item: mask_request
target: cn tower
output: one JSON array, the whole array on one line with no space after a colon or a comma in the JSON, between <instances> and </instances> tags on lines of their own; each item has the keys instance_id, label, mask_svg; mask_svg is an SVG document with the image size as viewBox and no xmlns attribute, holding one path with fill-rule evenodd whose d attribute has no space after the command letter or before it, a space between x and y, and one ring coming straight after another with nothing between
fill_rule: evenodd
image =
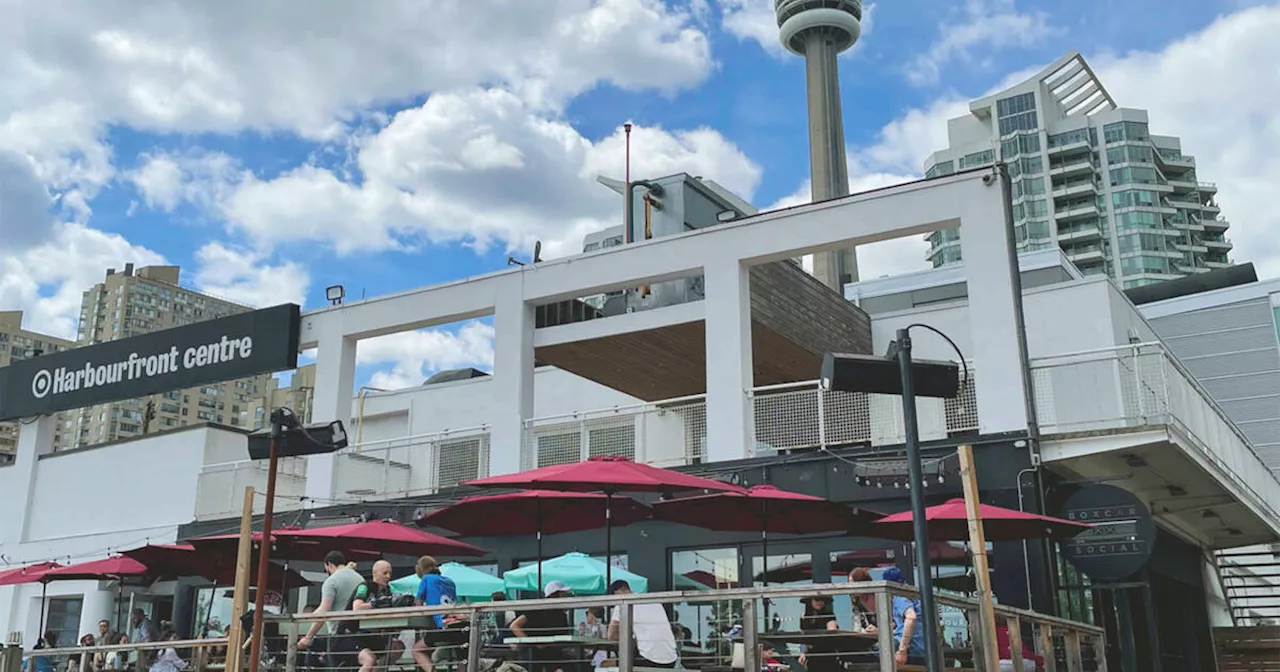
<instances>
[{"instance_id":1,"label":"cn tower","mask_svg":"<svg viewBox=\"0 0 1280 672\"><path fill-rule=\"evenodd\" d=\"M805 58L806 72L812 195L814 202L848 195L848 177L837 62L838 54L854 45L860 36L862 13L861 0L774 0L781 42L786 49ZM815 254L813 272L816 278L843 295L843 284L858 281L856 249L849 248Z\"/></svg>"}]
</instances>

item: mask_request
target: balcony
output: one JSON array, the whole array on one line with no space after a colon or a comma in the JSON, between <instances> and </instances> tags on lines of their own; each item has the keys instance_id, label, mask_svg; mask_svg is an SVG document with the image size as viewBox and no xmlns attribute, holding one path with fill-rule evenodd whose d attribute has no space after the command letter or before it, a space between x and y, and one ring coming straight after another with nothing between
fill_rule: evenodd
<instances>
[{"instance_id":1,"label":"balcony","mask_svg":"<svg viewBox=\"0 0 1280 672\"><path fill-rule=\"evenodd\" d=\"M1216 183L1210 182L1198 182L1197 185L1200 191L1205 192L1212 194L1216 194L1218 190Z\"/></svg>"},{"instance_id":2,"label":"balcony","mask_svg":"<svg viewBox=\"0 0 1280 672\"><path fill-rule=\"evenodd\" d=\"M1066 161L1056 164L1051 161L1049 173L1052 177L1056 177L1069 178L1074 176L1089 175L1094 172L1094 166L1088 155L1078 159Z\"/></svg>"},{"instance_id":3,"label":"balcony","mask_svg":"<svg viewBox=\"0 0 1280 672\"><path fill-rule=\"evenodd\" d=\"M1222 240L1205 239L1200 242L1208 249L1226 252L1234 248L1230 240L1225 238Z\"/></svg>"},{"instance_id":4,"label":"balcony","mask_svg":"<svg viewBox=\"0 0 1280 672\"><path fill-rule=\"evenodd\" d=\"M1205 245L1198 241L1188 244L1179 242L1174 244L1174 247L1178 250L1182 252L1207 253L1208 249Z\"/></svg>"},{"instance_id":5,"label":"balcony","mask_svg":"<svg viewBox=\"0 0 1280 672\"><path fill-rule=\"evenodd\" d=\"M1280 527L1280 482L1263 463L1248 440L1179 362L1157 344L1138 344L1120 348L1037 359L1032 362L1036 408L1045 441L1057 444L1046 450L1046 460L1061 460L1085 478L1100 472L1133 474L1125 487L1169 491L1160 481L1168 479L1176 485L1197 482L1189 497L1222 497L1223 489L1235 501L1215 508L1217 516L1187 515L1182 516L1186 525L1195 527L1229 547L1254 543L1248 538L1262 527ZM1216 486L1186 470L1209 471L1222 489Z\"/></svg>"},{"instance_id":6,"label":"balcony","mask_svg":"<svg viewBox=\"0 0 1280 672\"><path fill-rule=\"evenodd\" d=\"M1089 225L1085 226L1066 226L1058 228L1058 241L1063 244L1070 243L1074 244L1081 243L1095 242L1102 239L1102 232L1100 227L1096 225Z\"/></svg>"},{"instance_id":7,"label":"balcony","mask_svg":"<svg viewBox=\"0 0 1280 672\"><path fill-rule=\"evenodd\" d=\"M1205 218L1200 221L1201 224L1206 231L1224 232L1230 227L1230 222L1220 216L1217 217Z\"/></svg>"},{"instance_id":8,"label":"balcony","mask_svg":"<svg viewBox=\"0 0 1280 672\"><path fill-rule=\"evenodd\" d=\"M1056 198L1090 195L1097 195L1097 184L1091 179L1070 181L1060 185L1055 185L1052 195Z\"/></svg>"},{"instance_id":9,"label":"balcony","mask_svg":"<svg viewBox=\"0 0 1280 672\"><path fill-rule=\"evenodd\" d=\"M1092 147L1087 140L1079 140L1079 141L1058 145L1050 145L1047 150L1050 157L1059 156L1067 156L1090 151Z\"/></svg>"},{"instance_id":10,"label":"balcony","mask_svg":"<svg viewBox=\"0 0 1280 672\"><path fill-rule=\"evenodd\" d=\"M533 418L526 422L518 470L575 462L594 456L622 456L661 466L696 464L706 461L706 395ZM752 391L755 455L765 455L783 451L802 451L858 445L892 445L904 443L900 397L823 391L815 381L760 387ZM343 450L339 454L337 498L354 501L372 495L389 498L429 494L490 473L489 427L477 428L369 442ZM949 400L921 399L918 404L921 438L927 440L977 432L978 418L974 383L976 377L972 369L959 397Z\"/></svg>"},{"instance_id":11,"label":"balcony","mask_svg":"<svg viewBox=\"0 0 1280 672\"><path fill-rule=\"evenodd\" d=\"M1078 265L1085 265L1105 262L1106 255L1099 244L1090 244L1089 245L1075 246L1064 248L1063 251L1072 262Z\"/></svg>"},{"instance_id":12,"label":"balcony","mask_svg":"<svg viewBox=\"0 0 1280 672\"><path fill-rule=\"evenodd\" d=\"M1079 203L1061 208L1061 210L1055 203L1055 210L1054 214L1055 220L1062 222L1084 218L1091 217L1095 218L1099 216L1099 210L1095 201L1091 201L1083 204Z\"/></svg>"}]
</instances>

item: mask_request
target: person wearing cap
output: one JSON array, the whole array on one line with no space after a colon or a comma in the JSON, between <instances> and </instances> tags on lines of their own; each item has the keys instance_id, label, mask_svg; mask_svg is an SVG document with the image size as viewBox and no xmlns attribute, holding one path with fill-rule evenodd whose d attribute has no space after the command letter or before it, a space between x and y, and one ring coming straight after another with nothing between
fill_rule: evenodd
<instances>
[{"instance_id":1,"label":"person wearing cap","mask_svg":"<svg viewBox=\"0 0 1280 672\"><path fill-rule=\"evenodd\" d=\"M632 632L636 643L634 665L647 667L674 668L678 659L678 651L671 623L663 606L659 604L634 604L632 608ZM608 631L610 640L619 640L621 607L614 607ZM619 579L610 584L608 591L610 595L622 595L631 594L631 588L625 580Z\"/></svg>"},{"instance_id":2,"label":"person wearing cap","mask_svg":"<svg viewBox=\"0 0 1280 672\"><path fill-rule=\"evenodd\" d=\"M573 629L567 609L535 609L520 613L510 625L513 634L518 638L564 635L572 635ZM549 644L539 644L532 647L533 672L564 672L574 659L574 647ZM549 599L566 597L572 595L572 591L566 583L559 581L550 581L545 585L544 596Z\"/></svg>"},{"instance_id":3,"label":"person wearing cap","mask_svg":"<svg viewBox=\"0 0 1280 672\"><path fill-rule=\"evenodd\" d=\"M894 641L894 656L896 665L900 666L922 662L925 654L923 631L919 623L921 607L919 602L902 596L893 596L892 601L893 635ZM906 580L901 570L896 567L889 567L883 574L883 581L906 584Z\"/></svg>"}]
</instances>

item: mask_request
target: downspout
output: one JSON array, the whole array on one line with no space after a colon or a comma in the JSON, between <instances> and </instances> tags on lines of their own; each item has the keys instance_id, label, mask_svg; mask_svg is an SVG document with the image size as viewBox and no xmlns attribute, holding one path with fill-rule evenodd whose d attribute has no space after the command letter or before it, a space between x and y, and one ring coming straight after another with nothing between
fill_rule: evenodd
<instances>
[{"instance_id":1,"label":"downspout","mask_svg":"<svg viewBox=\"0 0 1280 672\"><path fill-rule=\"evenodd\" d=\"M383 389L362 385L359 389L358 395L357 426L357 432L356 453L361 454L363 450L363 424L364 404L367 392L371 391L376 392L387 392Z\"/></svg>"},{"instance_id":2,"label":"downspout","mask_svg":"<svg viewBox=\"0 0 1280 672\"><path fill-rule=\"evenodd\" d=\"M1031 369L1025 316L1023 290L1018 255L1013 206L1012 182L1001 150L1000 158L993 166L1000 183L1005 230L1009 261L1010 284L1014 297L1015 334L1017 342L1023 386L1023 400L1026 419L1032 478L1035 485L1038 505L1037 513L1045 516L1045 491L1041 469L1040 441L1041 437L1034 391L1034 381ZM1057 610L1054 554L1047 541L1041 541L1046 579L1051 591L1049 602L1055 615ZM1028 608L1033 608L1031 602L1029 554L1024 540L1024 570L1028 583ZM1022 506L1021 471L1017 482L1020 510Z\"/></svg>"}]
</instances>

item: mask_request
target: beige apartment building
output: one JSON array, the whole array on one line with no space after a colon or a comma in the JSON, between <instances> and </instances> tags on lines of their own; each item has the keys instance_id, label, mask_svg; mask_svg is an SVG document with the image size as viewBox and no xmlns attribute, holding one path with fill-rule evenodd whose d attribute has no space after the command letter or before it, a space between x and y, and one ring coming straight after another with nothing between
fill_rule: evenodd
<instances>
[{"instance_id":1,"label":"beige apartment building","mask_svg":"<svg viewBox=\"0 0 1280 672\"><path fill-rule=\"evenodd\" d=\"M213 423L249 429L260 427L273 403L288 401L299 415L305 417L298 408L309 409L312 371L307 391L300 389L308 376L294 374L300 388L280 388L279 381L267 374L70 411L59 423L55 441L59 450L107 442L194 424ZM252 309L181 287L179 266L151 266L135 269L130 263L121 271L109 268L104 279L83 294L78 343L90 345L245 312Z\"/></svg>"},{"instance_id":2,"label":"beige apartment building","mask_svg":"<svg viewBox=\"0 0 1280 672\"><path fill-rule=\"evenodd\" d=\"M76 347L75 342L22 329L23 311L0 311L0 367L8 366L12 362L57 352ZM16 421L0 423L0 466L10 461L15 450L19 425Z\"/></svg>"}]
</instances>

